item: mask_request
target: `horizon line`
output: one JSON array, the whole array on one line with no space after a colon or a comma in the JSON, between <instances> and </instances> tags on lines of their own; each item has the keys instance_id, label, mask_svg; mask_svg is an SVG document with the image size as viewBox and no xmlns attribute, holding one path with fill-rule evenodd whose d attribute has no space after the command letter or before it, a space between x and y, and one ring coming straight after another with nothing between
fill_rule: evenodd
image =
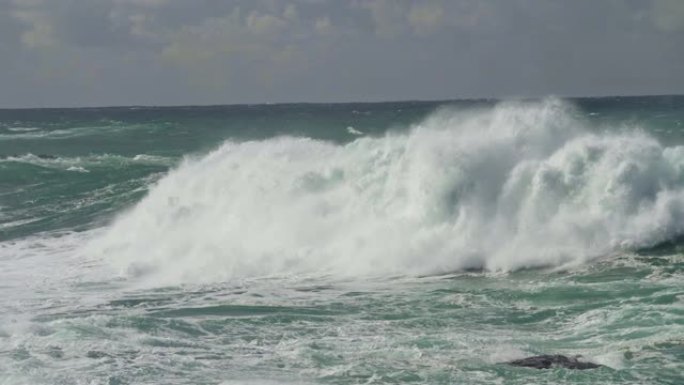
<instances>
[{"instance_id":1,"label":"horizon line","mask_svg":"<svg viewBox=\"0 0 684 385\"><path fill-rule=\"evenodd\" d=\"M598 99L621 98L658 97L684 97L684 93L680 94L672 94L668 93L658 94L636 94L585 96L565 96L550 94L542 96L515 96L493 97L472 97L441 99L433 99L429 98L423 99L401 99L369 101L342 101L326 102L304 101L287 102L281 101L276 102L232 103L202 104L174 104L146 105L142 104L136 105L109 105L70 107L63 106L37 107L0 107L0 111L17 110L57 110L80 109L156 109L189 108L234 107L271 106L304 105L334 105L357 104L379 104L402 103L428 103L451 102L484 102L514 100L529 100L549 98L572 99Z\"/></svg>"}]
</instances>

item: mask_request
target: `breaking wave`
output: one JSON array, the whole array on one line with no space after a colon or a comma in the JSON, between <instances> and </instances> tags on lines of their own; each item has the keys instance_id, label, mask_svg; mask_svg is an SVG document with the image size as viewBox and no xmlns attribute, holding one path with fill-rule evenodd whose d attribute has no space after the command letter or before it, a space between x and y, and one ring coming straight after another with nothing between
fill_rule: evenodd
<instances>
[{"instance_id":1,"label":"breaking wave","mask_svg":"<svg viewBox=\"0 0 684 385\"><path fill-rule=\"evenodd\" d=\"M531 267L572 265L615 252L655 244L684 233L684 146L667 147L640 131L600 133L590 129L567 102L551 99L540 102L505 102L494 107L466 110L444 107L409 130L380 137L363 137L344 145L303 138L280 137L262 141L227 142L201 159L189 159L162 179L137 206L120 216L106 232L88 245L88 253L109 259L128 274L143 274L159 283L210 281L251 276L306 274L359 275L429 274L480 267L493 272Z\"/></svg>"}]
</instances>

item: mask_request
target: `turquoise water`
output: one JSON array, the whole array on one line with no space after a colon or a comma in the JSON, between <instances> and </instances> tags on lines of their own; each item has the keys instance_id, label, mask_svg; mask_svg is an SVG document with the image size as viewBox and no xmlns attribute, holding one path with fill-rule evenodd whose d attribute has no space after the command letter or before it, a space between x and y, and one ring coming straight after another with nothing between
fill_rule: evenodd
<instances>
[{"instance_id":1,"label":"turquoise water","mask_svg":"<svg viewBox=\"0 0 684 385\"><path fill-rule=\"evenodd\" d=\"M681 243L684 217L684 97L647 97L507 102L493 101L40 110L0 110L0 384L255 384L290 383L335 384L387 383L470 384L678 384L684 382L684 262ZM534 354L578 354L605 367L588 371L519 369L502 363Z\"/></svg>"}]
</instances>

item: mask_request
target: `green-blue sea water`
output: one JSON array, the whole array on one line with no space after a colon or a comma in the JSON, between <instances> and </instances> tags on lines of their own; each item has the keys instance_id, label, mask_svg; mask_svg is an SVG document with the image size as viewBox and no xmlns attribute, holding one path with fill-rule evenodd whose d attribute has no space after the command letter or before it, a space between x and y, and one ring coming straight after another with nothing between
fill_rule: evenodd
<instances>
[{"instance_id":1,"label":"green-blue sea water","mask_svg":"<svg viewBox=\"0 0 684 385\"><path fill-rule=\"evenodd\" d=\"M347 104L320 104L0 110L0 384L683 384L684 374L684 96L653 97ZM603 367L580 371L561 368L542 370L509 366L505 362L538 354L578 355Z\"/></svg>"}]
</instances>

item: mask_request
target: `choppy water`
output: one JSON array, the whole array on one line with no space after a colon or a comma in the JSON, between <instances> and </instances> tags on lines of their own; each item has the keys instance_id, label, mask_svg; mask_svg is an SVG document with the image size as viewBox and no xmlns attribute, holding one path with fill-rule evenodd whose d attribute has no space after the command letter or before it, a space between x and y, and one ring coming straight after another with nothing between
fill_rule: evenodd
<instances>
[{"instance_id":1,"label":"choppy water","mask_svg":"<svg viewBox=\"0 0 684 385\"><path fill-rule=\"evenodd\" d=\"M684 153L684 97L647 97L513 102L472 102L43 110L0 110L0 384L227 384L296 383L327 384L385 383L474 384L678 384L684 382ZM606 367L585 371L514 368L501 362L541 353L581 355Z\"/></svg>"}]
</instances>

